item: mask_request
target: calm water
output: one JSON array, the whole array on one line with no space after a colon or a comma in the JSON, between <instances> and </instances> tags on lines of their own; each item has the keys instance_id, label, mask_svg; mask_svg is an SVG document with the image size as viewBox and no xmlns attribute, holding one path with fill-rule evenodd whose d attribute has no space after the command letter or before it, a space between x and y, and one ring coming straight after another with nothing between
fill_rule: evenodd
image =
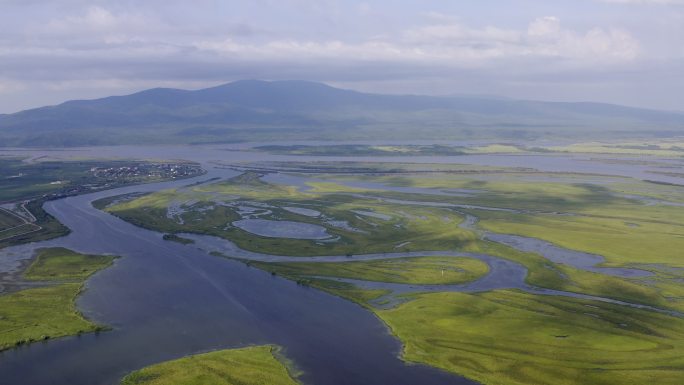
<instances>
[{"instance_id":1,"label":"calm water","mask_svg":"<svg viewBox=\"0 0 684 385\"><path fill-rule=\"evenodd\" d=\"M281 221L258 219L243 219L238 221L233 222L232 225L250 233L265 237L299 239L320 240L332 238L325 227L308 223L289 221Z\"/></svg>"}]
</instances>

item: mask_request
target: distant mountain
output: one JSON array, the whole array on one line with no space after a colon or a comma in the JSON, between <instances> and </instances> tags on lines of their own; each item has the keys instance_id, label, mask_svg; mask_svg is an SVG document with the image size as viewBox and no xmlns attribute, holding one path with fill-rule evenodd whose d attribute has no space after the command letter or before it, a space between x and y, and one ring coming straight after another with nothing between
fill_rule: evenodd
<instances>
[{"instance_id":1,"label":"distant mountain","mask_svg":"<svg viewBox=\"0 0 684 385\"><path fill-rule=\"evenodd\" d=\"M61 146L127 144L195 143L239 141L280 140L446 139L596 138L616 138L642 136L672 136L684 134L684 114L626 107L599 103L567 103L526 101L480 96L455 96L379 95L339 89L318 83L302 81L273 81L246 80L195 91L161 88L148 90L125 96L116 96L93 100L80 100L0 116L0 144L4 146Z\"/></svg>"}]
</instances>

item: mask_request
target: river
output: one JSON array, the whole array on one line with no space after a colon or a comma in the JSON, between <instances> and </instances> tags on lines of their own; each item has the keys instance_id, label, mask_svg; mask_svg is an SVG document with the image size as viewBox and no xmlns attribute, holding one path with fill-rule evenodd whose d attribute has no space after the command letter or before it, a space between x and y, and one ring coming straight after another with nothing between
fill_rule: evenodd
<instances>
[{"instance_id":1,"label":"river","mask_svg":"<svg viewBox=\"0 0 684 385\"><path fill-rule=\"evenodd\" d=\"M35 247L61 246L85 253L103 253L121 256L113 266L95 275L88 281L87 290L78 300L78 306L89 318L113 327L113 331L65 338L30 345L0 353L0 384L17 385L113 385L128 372L150 364L208 350L271 343L283 346L286 354L304 373L301 379L305 384L328 385L362 384L473 384L468 380L420 365L407 365L398 358L401 346L380 320L360 306L314 289L307 288L240 263L209 255L203 251L164 240L159 233L139 228L93 208L90 204L93 200L135 191L151 191L190 183L194 180L127 187L48 202L44 208L73 231L66 237L32 245L18 246L24 255ZM201 180L216 176L229 177L232 171L214 170L196 179ZM14 250L10 248L0 251L0 257L12 254Z\"/></svg>"}]
</instances>

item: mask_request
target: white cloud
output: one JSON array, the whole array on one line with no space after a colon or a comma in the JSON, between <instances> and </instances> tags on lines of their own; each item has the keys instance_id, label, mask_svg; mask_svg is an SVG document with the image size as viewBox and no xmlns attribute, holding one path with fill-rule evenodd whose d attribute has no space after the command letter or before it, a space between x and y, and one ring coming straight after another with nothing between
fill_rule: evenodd
<instances>
[{"instance_id":1,"label":"white cloud","mask_svg":"<svg viewBox=\"0 0 684 385\"><path fill-rule=\"evenodd\" d=\"M230 58L272 60L286 60L291 57L295 60L332 59L354 61L417 62L469 66L483 64L490 60L512 58L561 58L590 66L600 62L614 62L629 61L637 57L640 43L625 30L596 28L583 33L561 28L560 20L555 17L542 17L531 22L526 30L513 30L494 27L473 28L453 22L441 22L407 30L397 39L376 39L363 42L347 42L339 40L319 41L311 40L281 39L259 44L243 43L230 38L221 40L209 39L192 43L199 51L215 53Z\"/></svg>"},{"instance_id":2,"label":"white cloud","mask_svg":"<svg viewBox=\"0 0 684 385\"><path fill-rule=\"evenodd\" d=\"M533 6L507 15L514 6L499 0L496 18L490 17L491 8L476 2L467 7L438 7L437 11L423 10L417 1L412 6L376 0L341 1L337 0L258 0L229 4L212 0L196 0L201 6L178 0L151 0L144 2L132 0L67 0L56 2L41 0L11 0L11 10L0 13L0 23L7 26L0 37L0 92L9 96L12 89L48 89L52 83L59 92L92 87L111 90L159 84L184 86L196 82L203 84L241 78L296 78L327 81L393 81L417 84L426 79L459 79L477 72L481 82L507 73L512 79L548 73L565 80L567 72L588 73L594 71L609 74L617 70L637 69L639 76L646 77L652 74L644 64L681 58L682 7L650 7L648 12L637 6L616 6L582 19L583 8L545 16ZM617 2L675 4L684 0L593 0Z\"/></svg>"},{"instance_id":3,"label":"white cloud","mask_svg":"<svg viewBox=\"0 0 684 385\"><path fill-rule=\"evenodd\" d=\"M145 27L150 28L154 26L154 21L140 14L133 14L127 13L115 14L105 8L98 6L91 6L83 14L53 19L36 29L44 33L59 34L92 33L115 32L120 33L138 31Z\"/></svg>"},{"instance_id":4,"label":"white cloud","mask_svg":"<svg viewBox=\"0 0 684 385\"><path fill-rule=\"evenodd\" d=\"M410 30L405 33L406 41L421 47L422 52L451 53L455 60L460 56L487 58L523 57L553 57L574 60L590 64L600 61L616 61L631 60L637 57L640 49L638 41L626 31L618 29L594 28L584 33L573 30L563 29L559 18L551 16L536 18L528 26L526 30L513 30L494 27L473 28L454 22L442 22Z\"/></svg>"},{"instance_id":5,"label":"white cloud","mask_svg":"<svg viewBox=\"0 0 684 385\"><path fill-rule=\"evenodd\" d=\"M424 13L428 22L419 26L404 28L397 33L353 39L342 36L336 39L309 37L290 37L285 33L263 36L258 39L234 31L225 26L174 25L150 13L115 10L101 6L90 6L75 14L53 18L44 23L28 24L26 35L31 38L22 42L20 35L0 39L0 70L15 71L18 77L31 76L21 65L11 69L11 62L31 62L31 67L41 60L54 61L79 60L78 66L100 66L103 60L126 61L131 64L167 61L224 62L229 65L233 61L267 63L271 62L300 64L306 66L314 62L318 65L346 63L378 63L401 66L405 65L440 66L471 68L476 66L493 65L508 60L529 60L544 69L546 59L560 59L577 67L591 67L596 65L627 62L636 58L640 50L639 42L628 32L620 29L598 27L585 31L564 28L559 17L549 16L534 19L524 28L503 28L492 25L477 27L470 26L447 14L432 12ZM361 12L372 10L366 3L357 3Z\"/></svg>"},{"instance_id":6,"label":"white cloud","mask_svg":"<svg viewBox=\"0 0 684 385\"><path fill-rule=\"evenodd\" d=\"M560 21L557 17L551 16L547 16L536 19L528 26L527 34L531 36L539 36L541 37L553 35L557 35L560 31Z\"/></svg>"},{"instance_id":7,"label":"white cloud","mask_svg":"<svg viewBox=\"0 0 684 385\"><path fill-rule=\"evenodd\" d=\"M26 86L24 83L18 82L11 79L0 79L0 94L9 94L25 90Z\"/></svg>"},{"instance_id":8,"label":"white cloud","mask_svg":"<svg viewBox=\"0 0 684 385\"><path fill-rule=\"evenodd\" d=\"M631 4L650 4L671 5L680 5L684 4L684 0L599 0L602 2L612 3Z\"/></svg>"},{"instance_id":9,"label":"white cloud","mask_svg":"<svg viewBox=\"0 0 684 385\"><path fill-rule=\"evenodd\" d=\"M594 28L584 33L563 29L558 18L554 17L543 17L535 20L529 25L526 38L528 50L532 54L582 60L589 62L602 61L629 61L634 59L638 56L640 49L640 43L628 32L620 29L610 28Z\"/></svg>"},{"instance_id":10,"label":"white cloud","mask_svg":"<svg viewBox=\"0 0 684 385\"><path fill-rule=\"evenodd\" d=\"M62 82L85 76L109 81L119 72L131 78L145 78L163 66L165 71L173 72L175 67L186 74L188 65L216 67L251 65L255 68L261 66L283 66L308 68L315 67L332 68L376 65L400 68L473 68L503 66L512 61L524 61L532 68L544 71L553 63L579 68L592 68L597 65L612 65L631 61L639 55L639 42L625 30L606 28L593 28L585 32L564 28L559 18L550 16L537 18L521 29L500 28L495 26L473 27L459 22L456 18L440 14L427 14L429 22L421 26L406 28L395 35L371 36L361 39L325 39L263 36L258 39L239 33L231 33L230 29L196 29L192 26L176 27L144 13L120 13L101 7L89 7L79 14L53 19L43 25L31 25L31 40L19 45L14 39L0 40L0 71L24 80L36 76L42 80L49 75ZM49 71L40 63L50 63ZM61 62L65 69L60 73Z\"/></svg>"},{"instance_id":11,"label":"white cloud","mask_svg":"<svg viewBox=\"0 0 684 385\"><path fill-rule=\"evenodd\" d=\"M364 2L365 3L360 3L358 6L358 11L362 16L366 16L370 15L373 11L373 7L369 4Z\"/></svg>"}]
</instances>

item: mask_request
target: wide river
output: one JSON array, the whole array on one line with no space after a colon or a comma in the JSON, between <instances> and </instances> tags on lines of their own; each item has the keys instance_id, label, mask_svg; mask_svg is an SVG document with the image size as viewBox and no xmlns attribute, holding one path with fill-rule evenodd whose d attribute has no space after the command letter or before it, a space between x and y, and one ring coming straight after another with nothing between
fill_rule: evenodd
<instances>
[{"instance_id":1,"label":"wide river","mask_svg":"<svg viewBox=\"0 0 684 385\"><path fill-rule=\"evenodd\" d=\"M73 231L67 237L45 242L0 250L0 259L25 258L37 247L61 246L85 253L111 254L121 256L113 266L95 275L88 281L87 290L78 300L78 306L90 319L113 327L112 331L65 338L30 345L0 353L0 384L113 385L128 372L150 364L208 350L270 343L284 346L286 355L303 371L302 382L313 385L372 384L387 385L473 384L468 380L420 365L407 365L399 359L401 345L372 313L351 302L294 283L233 261L213 256L202 250L163 240L159 233L139 228L92 207L90 202L104 197L139 191L154 191L216 177L225 178L237 174L230 170L213 169L207 162L211 160L235 161L311 159L229 151L219 148L176 147L170 148L114 147L97 151L100 157L110 156L165 159L178 158L202 161L210 173L196 179L127 187L48 202L45 208ZM551 157L553 161L511 156L499 158L490 156L410 159L419 162L466 163L532 167L541 163L547 171L590 171L646 179L671 178L649 172L646 168L567 157ZM80 157L96 154L90 149L41 153L53 157ZM40 156L41 151L15 150L0 153ZM392 161L410 161L407 157Z\"/></svg>"}]
</instances>

